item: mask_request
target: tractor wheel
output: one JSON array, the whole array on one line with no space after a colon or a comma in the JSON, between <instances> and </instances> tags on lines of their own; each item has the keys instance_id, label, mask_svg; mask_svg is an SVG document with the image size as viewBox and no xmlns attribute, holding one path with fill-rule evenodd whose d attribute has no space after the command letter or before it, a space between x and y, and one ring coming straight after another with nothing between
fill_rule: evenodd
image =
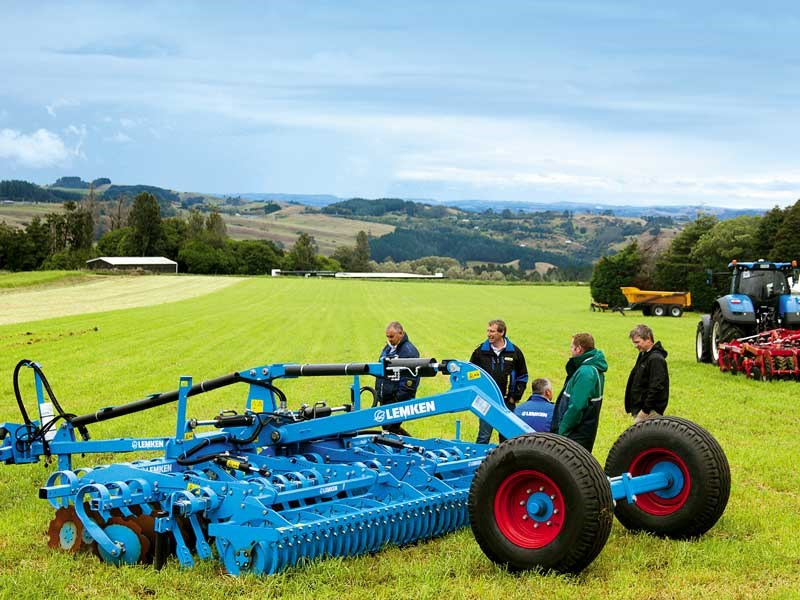
<instances>
[{"instance_id":1,"label":"tractor wheel","mask_svg":"<svg viewBox=\"0 0 800 600\"><path fill-rule=\"evenodd\" d=\"M628 529L678 539L685 539L703 534L715 524L723 513L729 499L731 479L729 465L721 447L708 431L686 419L673 417L653 417L631 427L620 436L609 453L605 467L606 474L611 478L627 472L635 477L658 471L666 472L672 476L672 487L666 490L639 494L634 503L629 505L624 499L616 503L615 513L620 522Z\"/></svg>"},{"instance_id":2,"label":"tractor wheel","mask_svg":"<svg viewBox=\"0 0 800 600\"><path fill-rule=\"evenodd\" d=\"M658 304L652 307L652 312L653 316L660 317L662 317L666 315L666 309L664 305Z\"/></svg>"},{"instance_id":3,"label":"tractor wheel","mask_svg":"<svg viewBox=\"0 0 800 600\"><path fill-rule=\"evenodd\" d=\"M732 341L743 336L743 332L736 326L726 321L721 311L717 311L712 315L711 347L711 359L714 364L719 364L719 344Z\"/></svg>"},{"instance_id":4,"label":"tractor wheel","mask_svg":"<svg viewBox=\"0 0 800 600\"><path fill-rule=\"evenodd\" d=\"M670 316L677 318L682 316L683 312L683 308L678 305L673 305L669 308L669 312Z\"/></svg>"},{"instance_id":5,"label":"tractor wheel","mask_svg":"<svg viewBox=\"0 0 800 600\"><path fill-rule=\"evenodd\" d=\"M600 466L591 454L577 443L556 434L543 433L519 436L504 442L485 459L476 472L469 492L469 514L473 533L480 547L490 560L513 571L533 569L563 573L578 573L593 561L607 541L613 520L613 503L608 482Z\"/></svg>"},{"instance_id":6,"label":"tractor wheel","mask_svg":"<svg viewBox=\"0 0 800 600\"><path fill-rule=\"evenodd\" d=\"M709 315L703 315L698 323L696 331L696 362L705 363L711 362L710 340L711 336L711 321Z\"/></svg>"}]
</instances>

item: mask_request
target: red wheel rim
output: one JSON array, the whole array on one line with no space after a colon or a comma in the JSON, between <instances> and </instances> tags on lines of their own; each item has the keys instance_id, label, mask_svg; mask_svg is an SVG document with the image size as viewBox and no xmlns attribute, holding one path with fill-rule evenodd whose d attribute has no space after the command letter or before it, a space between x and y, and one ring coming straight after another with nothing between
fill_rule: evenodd
<instances>
[{"instance_id":1,"label":"red wheel rim","mask_svg":"<svg viewBox=\"0 0 800 600\"><path fill-rule=\"evenodd\" d=\"M499 529L506 538L517 546L530 549L541 548L551 543L559 534L564 526L565 508L564 498L558 486L546 475L534 470L523 470L508 476L499 487L494 500L494 515Z\"/></svg>"},{"instance_id":2,"label":"red wheel rim","mask_svg":"<svg viewBox=\"0 0 800 600\"><path fill-rule=\"evenodd\" d=\"M663 516L674 513L683 507L689 496L691 485L691 478L685 462L676 454L669 450L661 448L651 448L641 453L635 457L631 464L630 472L633 477L649 474L659 463L666 463L679 470L683 479L683 485L677 492L673 491L661 492L651 492L637 495L636 504L641 510L652 515Z\"/></svg>"}]
</instances>

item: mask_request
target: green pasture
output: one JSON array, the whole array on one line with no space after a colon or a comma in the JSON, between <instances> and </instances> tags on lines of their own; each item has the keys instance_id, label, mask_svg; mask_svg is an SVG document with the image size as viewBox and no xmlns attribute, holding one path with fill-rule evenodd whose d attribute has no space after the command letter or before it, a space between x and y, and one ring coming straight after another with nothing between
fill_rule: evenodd
<instances>
[{"instance_id":1,"label":"green pasture","mask_svg":"<svg viewBox=\"0 0 800 600\"><path fill-rule=\"evenodd\" d=\"M173 559L160 573L145 565L114 569L88 554L68 555L48 549L46 530L54 511L37 494L52 468L44 465L0 466L0 598L382 598L686 598L800 598L800 476L797 468L800 383L749 381L694 362L695 315L688 313L678 319L591 312L589 288L574 286L483 286L444 282L392 282L254 278L194 299L129 309L0 326L0 421L20 422L12 387L12 370L19 359L39 361L64 409L80 414L142 398L151 393L177 389L180 375L192 375L195 382L272 362L339 362L375 360L383 343L386 322L399 319L424 356L465 359L484 338L487 319L505 318L511 339L525 352L531 377L548 376L559 389L572 333L591 331L610 364L595 456L602 465L612 444L631 422L623 408L624 387L636 354L626 334L637 322L649 323L670 354L671 398L668 413L692 419L711 431L724 447L733 472L729 507L717 525L699 540L675 541L629 533L616 522L604 551L581 575L573 577L529 573L513 576L494 566L481 552L468 529L439 539L356 558L322 560L275 576L230 578L215 561L182 571ZM94 438L173 434L174 405L89 426ZM336 404L347 402L349 378L306 378L280 384L293 406L323 400ZM244 390L234 386L190 399L189 417L210 418L222 409L244 407ZM468 414L406 422L406 428L419 437L453 436L456 417L461 419L463 437L475 438L477 419ZM448 381L443 376L423 380L419 396L445 391ZM35 403L31 372L25 369L22 392L31 411ZM130 455L79 458L79 464L99 464L131 459Z\"/></svg>"}]
</instances>

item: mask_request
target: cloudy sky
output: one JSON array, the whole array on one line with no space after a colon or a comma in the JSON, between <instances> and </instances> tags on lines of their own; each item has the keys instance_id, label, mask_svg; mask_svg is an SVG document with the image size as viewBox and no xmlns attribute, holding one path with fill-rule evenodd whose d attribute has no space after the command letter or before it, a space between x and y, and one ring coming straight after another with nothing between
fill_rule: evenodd
<instances>
[{"instance_id":1,"label":"cloudy sky","mask_svg":"<svg viewBox=\"0 0 800 600\"><path fill-rule=\"evenodd\" d=\"M695 204L763 208L793 204L800 196L800 11L799 2L550 0L546 1L404 1L116 2L23 2L0 0L0 179L21 179L47 185L63 174L210 193L269 192L447 200L578 201L619 204Z\"/></svg>"}]
</instances>

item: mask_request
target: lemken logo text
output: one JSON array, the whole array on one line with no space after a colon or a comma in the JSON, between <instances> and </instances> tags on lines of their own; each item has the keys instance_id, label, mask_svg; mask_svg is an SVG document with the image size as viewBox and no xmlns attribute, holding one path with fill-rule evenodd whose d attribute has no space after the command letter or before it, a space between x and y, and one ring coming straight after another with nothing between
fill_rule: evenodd
<instances>
[{"instance_id":1,"label":"lemken logo text","mask_svg":"<svg viewBox=\"0 0 800 600\"><path fill-rule=\"evenodd\" d=\"M388 419L400 418L404 419L412 416L430 413L436 411L435 401L426 401L406 406L396 406L390 407L384 410L376 410L374 417L376 422L380 423Z\"/></svg>"},{"instance_id":2,"label":"lemken logo text","mask_svg":"<svg viewBox=\"0 0 800 600\"><path fill-rule=\"evenodd\" d=\"M165 445L163 440L133 440L131 443L131 448L134 449L148 450L163 449Z\"/></svg>"}]
</instances>

